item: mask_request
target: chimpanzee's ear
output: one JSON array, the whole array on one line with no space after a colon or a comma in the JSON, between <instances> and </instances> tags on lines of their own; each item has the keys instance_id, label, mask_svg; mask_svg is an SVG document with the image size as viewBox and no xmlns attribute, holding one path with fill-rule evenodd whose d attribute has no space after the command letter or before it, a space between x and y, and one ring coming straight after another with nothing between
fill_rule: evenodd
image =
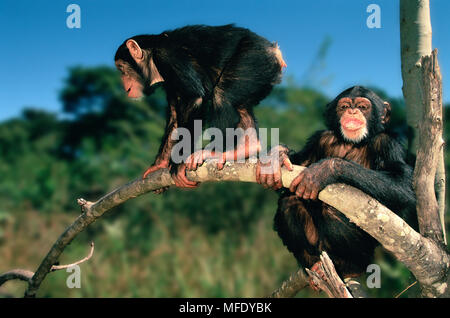
<instances>
[{"instance_id":1,"label":"chimpanzee's ear","mask_svg":"<svg viewBox=\"0 0 450 318\"><path fill-rule=\"evenodd\" d=\"M138 44L135 40L129 39L128 41L127 39L126 45L130 53L133 58L137 62L141 61L143 59L144 55L142 50Z\"/></svg>"},{"instance_id":2,"label":"chimpanzee's ear","mask_svg":"<svg viewBox=\"0 0 450 318\"><path fill-rule=\"evenodd\" d=\"M384 106L383 111L382 117L381 115L382 124L387 124L385 123L389 122L391 113L391 107L390 103L385 101L384 103L383 101Z\"/></svg>"}]
</instances>

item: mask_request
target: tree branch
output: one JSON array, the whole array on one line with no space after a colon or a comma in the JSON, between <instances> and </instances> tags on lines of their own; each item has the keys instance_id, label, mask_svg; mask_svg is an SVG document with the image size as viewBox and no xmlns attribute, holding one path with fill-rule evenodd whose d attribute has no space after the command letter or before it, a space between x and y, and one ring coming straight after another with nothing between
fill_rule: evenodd
<instances>
[{"instance_id":1,"label":"tree branch","mask_svg":"<svg viewBox=\"0 0 450 318\"><path fill-rule=\"evenodd\" d=\"M20 269L15 269L4 273L0 275L0 286L1 286L6 282L10 280L16 280L16 279L24 281L29 282L32 277L34 273L32 271Z\"/></svg>"},{"instance_id":2,"label":"tree branch","mask_svg":"<svg viewBox=\"0 0 450 318\"><path fill-rule=\"evenodd\" d=\"M422 57L420 67L421 73L420 82L420 86L422 94L423 110L423 117L419 129L419 134L418 139L419 145L414 173L414 186L417 198L417 211L420 231L425 237L429 237L439 243L444 243L444 236L439 213L439 207L436 199L435 188L435 177L439 156L442 152L443 142L442 133L443 129L442 106L442 99L441 76L437 59L437 50L434 50L431 55Z\"/></svg>"},{"instance_id":3,"label":"tree branch","mask_svg":"<svg viewBox=\"0 0 450 318\"><path fill-rule=\"evenodd\" d=\"M429 154L423 150L433 147L425 147L430 133L426 128L433 127L425 121L442 118L442 87L440 74L435 51L432 52L432 29L430 15L430 0L400 0L400 25L401 65L403 84L403 93L407 110L406 115L407 121L414 131L409 149L411 153L424 156ZM424 184L426 178L424 169L428 169L429 174L434 180L437 199L438 212L442 230L439 231L434 217L428 219L419 211L419 220L421 233L438 241L443 241L446 245L445 224L444 220L445 210L445 173L444 152L440 146L438 153L433 155L435 162L421 166L421 178L420 183ZM426 207L422 204L430 204L431 211L428 216L435 213L434 200L426 202L422 200L420 210ZM442 129L434 129L434 137L442 139ZM435 119L429 116L431 110L436 115ZM429 197L430 188L425 195ZM423 192L418 190L419 194ZM424 58L429 60L428 63ZM419 161L423 162L423 158Z\"/></svg>"},{"instance_id":4,"label":"tree branch","mask_svg":"<svg viewBox=\"0 0 450 318\"><path fill-rule=\"evenodd\" d=\"M335 208L345 215L354 223L376 239L390 252L400 261L404 263L422 285L433 286L437 296L449 295L449 283L447 275L450 264L449 255L438 245L433 240L424 237L415 231L405 222L394 213L374 199L361 191L348 185L338 184L334 184L327 187L319 193L319 199Z\"/></svg>"},{"instance_id":5,"label":"tree branch","mask_svg":"<svg viewBox=\"0 0 450 318\"><path fill-rule=\"evenodd\" d=\"M331 298L353 298L346 286L337 273L333 264L327 253L324 250L320 256L320 261L318 264L319 268L318 270L323 273L324 277L323 277L316 272L308 269L306 271L316 285L322 290Z\"/></svg>"},{"instance_id":6,"label":"tree branch","mask_svg":"<svg viewBox=\"0 0 450 318\"><path fill-rule=\"evenodd\" d=\"M78 199L78 202L81 207L83 212L64 232L54 244L40 265L30 281L28 288L25 293L25 297L34 297L42 282L51 269L52 265L55 264L66 246L81 232L89 225L99 218L106 212L113 208L128 200L157 189L174 184L168 169L161 169L151 174L144 180L140 178L133 181L107 194L95 202L90 202L83 199ZM188 177L193 181L205 182L208 181L232 181L255 182L256 159L251 159L243 163L237 164L226 163L222 170L217 170L216 161L209 161L195 171L188 171ZM283 185L287 187L304 167L297 166L292 172L286 170L283 178Z\"/></svg>"},{"instance_id":7,"label":"tree branch","mask_svg":"<svg viewBox=\"0 0 450 318\"><path fill-rule=\"evenodd\" d=\"M401 68L403 83L402 89L407 109L407 119L408 125L412 127L415 133L409 150L415 153L417 149L418 128L422 115L422 109L419 83L417 79L419 75L419 70L416 66L420 61L421 57L430 54L432 50L432 33L429 4L429 0L400 0L400 36L401 58Z\"/></svg>"},{"instance_id":8,"label":"tree branch","mask_svg":"<svg viewBox=\"0 0 450 318\"><path fill-rule=\"evenodd\" d=\"M434 285L434 290L439 291L440 295L448 293L450 282L445 286L443 279L446 275L450 261L448 255L431 240L423 237L412 229L400 218L377 201L355 188L342 184L334 184L326 187L319 195L319 199L337 209L347 216L350 220L374 237L388 250L408 267L422 284ZM109 210L128 200L153 190L174 184L167 169L162 169L151 174L145 180L137 179L107 194L94 203L81 199L77 200L82 208L82 213L64 232L56 241L29 282L29 286L25 293L25 297L34 297L42 282L65 248L79 233ZM187 173L190 180L202 182L213 181L232 181L255 182L256 159L250 159L243 163L226 163L222 170L217 170L215 161L208 161L196 170ZM304 167L294 166L293 172L282 168L282 176L283 186L288 187L292 181Z\"/></svg>"},{"instance_id":9,"label":"tree branch","mask_svg":"<svg viewBox=\"0 0 450 318\"><path fill-rule=\"evenodd\" d=\"M1 275L0 276L0 286L6 282L10 280L14 280L16 279L25 281L30 282L31 278L36 274L34 272L27 270L20 269L16 269L7 272ZM65 265L52 265L50 270L51 272L68 268L72 266L80 264L88 260L92 257L94 250L94 244L95 243L91 242L91 248L89 254L84 258L74 263Z\"/></svg>"},{"instance_id":10,"label":"tree branch","mask_svg":"<svg viewBox=\"0 0 450 318\"><path fill-rule=\"evenodd\" d=\"M270 295L269 298L290 298L295 296L298 292L304 288L309 285L309 280L303 268L301 268L296 272L291 274L287 280L283 282L281 286Z\"/></svg>"},{"instance_id":11,"label":"tree branch","mask_svg":"<svg viewBox=\"0 0 450 318\"><path fill-rule=\"evenodd\" d=\"M51 271L55 271L69 268L70 267L83 263L88 260L93 256L94 250L94 244L95 243L91 242L91 248L89 254L84 258L76 262L70 264L62 265L54 265L51 267Z\"/></svg>"}]
</instances>

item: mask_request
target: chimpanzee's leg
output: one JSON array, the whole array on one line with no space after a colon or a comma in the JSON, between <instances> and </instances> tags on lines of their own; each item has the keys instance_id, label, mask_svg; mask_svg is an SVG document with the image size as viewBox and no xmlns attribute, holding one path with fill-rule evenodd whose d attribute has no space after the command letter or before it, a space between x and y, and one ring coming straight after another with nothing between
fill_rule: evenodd
<instances>
[{"instance_id":1,"label":"chimpanzee's leg","mask_svg":"<svg viewBox=\"0 0 450 318\"><path fill-rule=\"evenodd\" d=\"M282 67L285 65L278 47L268 41L258 38L250 38L241 40L234 53L224 68L217 82L213 93L211 126L218 128L224 133L222 152L218 151L207 151L203 150L195 153L187 159L187 169L195 170L205 159L214 158L218 159L218 169L222 168L225 161L234 161L247 158L258 153L260 149L260 145L256 130L256 120L252 109L270 93L274 85L280 81ZM236 129L231 136L227 132L227 128Z\"/></svg>"}]
</instances>

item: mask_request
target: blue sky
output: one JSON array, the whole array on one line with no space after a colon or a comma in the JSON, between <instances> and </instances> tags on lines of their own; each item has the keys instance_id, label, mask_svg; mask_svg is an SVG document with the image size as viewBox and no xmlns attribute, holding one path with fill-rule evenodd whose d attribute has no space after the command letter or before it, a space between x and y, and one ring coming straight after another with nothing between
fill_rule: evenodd
<instances>
[{"instance_id":1,"label":"blue sky","mask_svg":"<svg viewBox=\"0 0 450 318\"><path fill-rule=\"evenodd\" d=\"M103 64L112 66L115 49L125 39L133 35L145 33L156 33L188 24L202 24L217 25L232 23L249 28L271 40L279 43L288 66L285 73L298 81L303 79L325 38L329 37L332 41L326 59L317 74L319 78L328 79L319 88L332 98L350 85L359 84L377 86L387 91L390 96L400 97L402 84L400 65L399 13L397 0L294 0L290 1L278 0L216 0L115 1L95 0L47 1L1 0L0 5L0 25L2 44L0 51L1 70L0 83L0 121L18 115L25 106L39 107L52 111L59 111L61 107L58 96L69 66L78 65L91 66ZM450 72L450 27L447 19L450 13L450 0L431 0L431 15L433 31L433 47L439 48L439 59L444 80L444 101L450 101L448 76ZM81 29L69 29L66 25L66 8L71 2L81 6ZM369 29L366 25L367 16L366 7L374 2L381 7L381 29Z\"/></svg>"}]
</instances>

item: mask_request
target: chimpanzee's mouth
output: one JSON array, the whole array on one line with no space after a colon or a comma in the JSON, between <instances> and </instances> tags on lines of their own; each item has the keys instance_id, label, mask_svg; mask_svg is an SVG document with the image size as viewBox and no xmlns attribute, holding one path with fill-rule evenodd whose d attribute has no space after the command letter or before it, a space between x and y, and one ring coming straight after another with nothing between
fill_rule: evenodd
<instances>
[{"instance_id":1,"label":"chimpanzee's mouth","mask_svg":"<svg viewBox=\"0 0 450 318\"><path fill-rule=\"evenodd\" d=\"M342 121L341 125L342 125L344 129L348 130L353 131L361 129L364 125L364 123L360 120L355 118L352 118Z\"/></svg>"}]
</instances>

